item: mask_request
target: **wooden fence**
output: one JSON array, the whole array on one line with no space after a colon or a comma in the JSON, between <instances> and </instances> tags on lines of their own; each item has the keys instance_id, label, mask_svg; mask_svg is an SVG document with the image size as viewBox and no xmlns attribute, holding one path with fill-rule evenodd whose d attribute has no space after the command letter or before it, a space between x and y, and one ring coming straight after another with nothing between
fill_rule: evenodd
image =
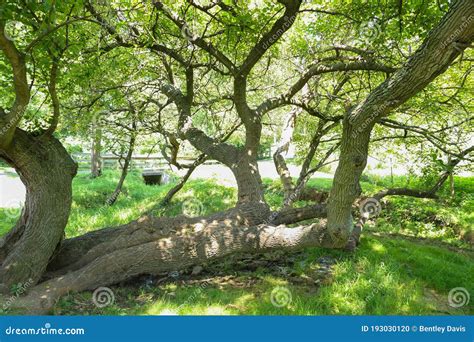
<instances>
[{"instance_id":1,"label":"wooden fence","mask_svg":"<svg viewBox=\"0 0 474 342\"><path fill-rule=\"evenodd\" d=\"M168 163L166 159L161 156L155 155L145 156L147 155L133 155L131 162L131 169L137 169L141 170L150 169L159 169L168 168ZM102 167L104 169L116 169L120 168L119 160L122 159L122 164L124 159L110 154L101 155ZM79 164L79 170L90 170L91 166L91 157L89 153L72 153L72 158ZM184 164L189 164L195 160L190 157L178 158L178 162ZM205 164L216 164L216 161L208 160Z\"/></svg>"}]
</instances>

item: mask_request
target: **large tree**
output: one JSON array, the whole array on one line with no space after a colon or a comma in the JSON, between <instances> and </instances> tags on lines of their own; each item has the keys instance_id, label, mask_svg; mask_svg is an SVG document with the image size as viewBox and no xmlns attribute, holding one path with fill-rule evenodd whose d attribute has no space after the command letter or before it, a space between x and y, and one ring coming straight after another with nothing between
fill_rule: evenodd
<instances>
[{"instance_id":1,"label":"large tree","mask_svg":"<svg viewBox=\"0 0 474 342\"><path fill-rule=\"evenodd\" d=\"M255 7L217 2L205 6L194 2L155 1L127 8L89 2L79 9L74 3L45 9L29 3L8 7L7 16L0 21L0 44L13 83L14 95L1 119L0 156L17 169L27 187L27 202L20 221L0 243L0 271L2 288L5 292L14 284L32 279L39 284L16 304L39 310L50 308L56 299L70 291L79 291L118 282L140 274L175 270L238 252L252 253L282 248L295 249L310 246L345 248L354 232L352 205L360 193L359 179L366 165L372 132L379 123L406 130L400 123L386 118L447 70L474 41L474 3L469 0L455 1L430 32L424 34L424 41L410 57L389 57L378 37L373 38L375 53L366 46L332 43L334 32L298 19L309 14L315 19L330 18L330 25L361 25L361 20L348 15L347 4L335 2L336 10L322 9L316 2L302 5L300 1L280 1ZM132 89L138 85L142 98L137 99L154 109L158 120L145 119L175 148L186 141L203 154L197 159L213 158L231 169L237 181L238 196L234 209L204 217L161 218L148 215L121 227L110 227L61 241L71 205L71 184L76 167L54 134L61 118L59 98L56 89L58 71L65 71L64 81L86 76L87 84L105 63L104 56L114 61L125 60L110 85L99 86L101 95L114 87ZM289 110L291 119L297 114L317 120L296 190L304 187L315 155L326 135L335 134L336 142L325 147L320 165L338 148L339 160L328 202L295 209L286 203L281 210L272 213L265 200L257 159L265 126ZM27 73L34 81L33 56L42 56L41 67L50 70L45 77L53 114L46 114L45 124L34 132L18 129L31 101ZM21 42L14 41L5 30L6 21L21 18L31 29ZM291 45L302 32L314 32L309 37L316 41L323 39L316 29L326 36L324 48L310 49L311 43ZM95 87L86 95L83 88L73 94L89 106ZM128 60L136 62L138 54L141 64L124 78L123 70ZM291 227L287 225L318 217L317 223ZM368 9L354 5L353 13L364 18ZM322 95L329 84L336 84L325 100ZM466 157L472 148L458 153L456 162ZM68 68L58 68L64 59L71 60ZM307 46L304 56L298 55L301 45ZM296 188L289 182L288 191Z\"/></svg>"}]
</instances>

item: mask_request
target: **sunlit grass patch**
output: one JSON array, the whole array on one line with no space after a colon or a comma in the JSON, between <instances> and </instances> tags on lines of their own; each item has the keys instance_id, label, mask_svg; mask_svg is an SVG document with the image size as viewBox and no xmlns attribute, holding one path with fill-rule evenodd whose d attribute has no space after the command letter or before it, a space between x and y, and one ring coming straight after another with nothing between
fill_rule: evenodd
<instances>
[{"instance_id":1,"label":"sunlit grass patch","mask_svg":"<svg viewBox=\"0 0 474 342\"><path fill-rule=\"evenodd\" d=\"M463 255L435 246L420 245L403 239L367 236L363 238L360 248L354 256L341 251L331 251L315 248L306 249L294 263L298 265L296 273L300 276L312 273L318 257L330 255L337 261L333 268L332 280L325 284L312 286L307 284L295 283L291 278L269 274L262 270L244 275L236 275L236 281L245 281L249 277L257 279L250 286L240 287L222 283L210 274L208 280L201 280L199 284L187 284L180 281L140 289L115 287L117 302L113 305L103 309L96 309L90 301L85 307L70 304L85 294L77 294L62 300L57 309L60 313L76 312L83 310L88 313L106 314L161 315L169 314L188 315L210 315L215 314L244 315L381 315L464 314L474 313L474 309L471 304L458 309L449 306L447 296L452 287L464 287L473 293L474 275L473 256ZM283 306L276 306L272 301L272 291L282 288L286 289L292 299Z\"/></svg>"},{"instance_id":2,"label":"sunlit grass patch","mask_svg":"<svg viewBox=\"0 0 474 342\"><path fill-rule=\"evenodd\" d=\"M462 286L474 297L474 254L455 232L454 227L465 227L472 219L472 195L467 192L472 184L468 181L465 188L458 188L455 199L442 198L438 201L398 197L388 198L379 217L368 224L357 251L353 255L343 251L309 248L300 253L283 253L273 261L289 268L288 275L274 274L264 267L242 273L237 270L233 259L220 260L217 274L210 271L197 284L181 279L161 284L112 285L116 302L103 308L96 307L92 300L92 292L72 294L61 299L55 309L56 314L158 315L345 315L360 314L365 315L474 314L473 302L458 309L449 306L448 294L451 289ZM100 228L128 223L150 210L161 216L175 216L183 213L183 203L190 200L198 203L199 214L205 215L232 207L236 200L236 189L215 184L212 180L190 180L167 207L156 210L156 206L174 184L146 187L139 172L132 172L127 178L123 192L113 207L105 205L118 180L118 172L106 171L102 177L93 180L86 174L80 174L74 181L74 196L72 212L66 231L68 237L77 236ZM317 259L327 255L335 260L330 279L322 284L314 284L298 280L311 278L318 266ZM267 199L273 208L279 208L283 199L279 182L265 180ZM332 181L327 179L313 179L309 185L321 190L328 190ZM378 191L386 180L382 179L375 181L368 179L362 183L363 188ZM0 234L5 233L16 223L14 218L0 219ZM233 276L234 282L221 282L221 276ZM280 306L275 304L275 292L280 291ZM288 266L288 259L295 260Z\"/></svg>"}]
</instances>

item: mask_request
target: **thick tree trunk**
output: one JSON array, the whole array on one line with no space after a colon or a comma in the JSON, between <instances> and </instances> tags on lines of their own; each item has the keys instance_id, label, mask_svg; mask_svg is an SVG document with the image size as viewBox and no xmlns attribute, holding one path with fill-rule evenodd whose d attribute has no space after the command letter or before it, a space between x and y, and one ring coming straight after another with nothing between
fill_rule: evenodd
<instances>
[{"instance_id":1,"label":"thick tree trunk","mask_svg":"<svg viewBox=\"0 0 474 342\"><path fill-rule=\"evenodd\" d=\"M334 179L328 205L328 228L343 244L343 238L349 236L353 226L351 214L351 205L360 192L359 179L361 174L367 163L368 147L371 131L376 122L404 103L419 92L438 76L444 72L452 63L474 40L474 2L470 0L458 0L452 4L450 10L443 18L437 27L433 29L420 47L404 66L389 77L370 94L367 99L347 114L343 124L343 131L339 164Z\"/></svg>"},{"instance_id":2,"label":"thick tree trunk","mask_svg":"<svg viewBox=\"0 0 474 342\"><path fill-rule=\"evenodd\" d=\"M70 212L72 197L72 180L76 173L77 167L61 144L54 137L47 135L36 137L21 130L17 129L11 144L7 149L0 151L0 157L5 160L16 169L27 190L25 205L20 219L16 226L5 236L0 241L0 287L2 292L9 291L12 285L28 281L35 283L40 279L63 236Z\"/></svg>"},{"instance_id":3,"label":"thick tree trunk","mask_svg":"<svg viewBox=\"0 0 474 342\"><path fill-rule=\"evenodd\" d=\"M264 190L258 167L258 164L256 156L250 156L245 152L241 152L239 160L232 165L231 169L236 179L238 188L238 200L237 205L241 205L247 203L255 203L263 209L266 205L264 194ZM270 212L266 210L261 214L266 216Z\"/></svg>"},{"instance_id":4,"label":"thick tree trunk","mask_svg":"<svg viewBox=\"0 0 474 342\"><path fill-rule=\"evenodd\" d=\"M358 107L344 121L340 163L336 173L328 207L328 230L323 220L318 224L292 228L268 225L268 221L276 221L273 216L266 218L265 207L256 157L261 129L261 124L245 103L246 76L265 50L259 48L266 42L266 38L274 40L274 32L270 31L255 48L239 73L242 85L236 84L237 92L234 100L247 131L245 152L220 144L194 130L185 133L197 133L193 145L230 167L236 176L239 187L239 206L231 216L220 217L216 215L207 218L187 219L180 226L176 221L176 232L168 236L156 230L154 218L146 218L120 228L123 234L112 241L104 240L103 244L89 237L88 244L93 246L65 267L71 271L64 274L64 267L56 271L63 275L47 281L32 289L29 295L16 301L16 305L42 310L51 308L57 298L70 291L79 291L115 283L143 273L158 273L180 269L239 252L258 252L276 249L295 249L308 246L343 247L351 233L352 221L350 210L355 197L360 193L359 178L366 164L370 132L375 122L415 94L446 69L474 37L474 26L465 20L474 14L474 3L470 0L462 0L454 3L451 10L423 44L413 58L391 78L379 87ZM279 218L297 213L288 211ZM284 33L277 25L273 31ZM103 235L116 235L115 230ZM455 31L457 40L452 40Z\"/></svg>"},{"instance_id":5,"label":"thick tree trunk","mask_svg":"<svg viewBox=\"0 0 474 342\"><path fill-rule=\"evenodd\" d=\"M279 216L270 214L262 216L263 209L254 203L247 203L228 210L204 217L191 218L184 216L179 216L171 218L162 217L144 216L139 219L128 224L117 227L106 228L88 233L81 236L63 241L60 248L48 268L49 274L56 274L71 270L82 266L98 257L125 246L134 246L161 237L173 235L185 225L206 222L229 221L236 225L249 226L265 223ZM326 214L323 208L315 211L300 209L287 214L277 222L286 223L295 223L307 218L322 217Z\"/></svg>"},{"instance_id":6,"label":"thick tree trunk","mask_svg":"<svg viewBox=\"0 0 474 342\"><path fill-rule=\"evenodd\" d=\"M263 191L263 185L258 168L257 157L259 138L259 133L257 132L255 137L247 137L247 143L245 149L240 149L232 145L217 141L205 135L204 132L194 128L188 128L183 137L189 141L193 146L212 158L222 163L232 170L238 186L238 198L237 205L249 203L255 203L260 208L265 209L263 215L268 214L269 210L264 208L266 207Z\"/></svg>"},{"instance_id":7,"label":"thick tree trunk","mask_svg":"<svg viewBox=\"0 0 474 342\"><path fill-rule=\"evenodd\" d=\"M352 209L352 205L355 199L360 195L361 191L359 180L367 162L368 150L370 138L370 129L358 134L354 135L353 127L347 119L343 122L343 131L341 149L338 167L334 176L333 186L331 190L328 205L328 228L336 239L338 247L342 247L347 241L353 228Z\"/></svg>"}]
</instances>

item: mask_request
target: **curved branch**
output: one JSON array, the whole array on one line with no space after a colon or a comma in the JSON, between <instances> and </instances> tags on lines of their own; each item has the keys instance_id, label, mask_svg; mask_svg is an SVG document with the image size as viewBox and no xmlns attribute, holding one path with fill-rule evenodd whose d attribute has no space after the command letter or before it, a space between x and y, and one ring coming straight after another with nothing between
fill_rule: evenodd
<instances>
[{"instance_id":1,"label":"curved branch","mask_svg":"<svg viewBox=\"0 0 474 342\"><path fill-rule=\"evenodd\" d=\"M359 62L349 63L339 62L341 63L329 64L322 64L318 63L312 66L289 88L287 92L277 97L271 98L264 101L257 107L256 112L262 115L281 106L292 103L292 99L304 86L312 77L328 73L348 71L357 71L361 70L370 71L379 71L385 73L392 73L396 71L396 69L385 65L372 62Z\"/></svg>"},{"instance_id":2,"label":"curved branch","mask_svg":"<svg viewBox=\"0 0 474 342\"><path fill-rule=\"evenodd\" d=\"M30 100L30 92L27 80L26 66L23 54L18 51L14 43L6 36L5 29L5 22L0 19L0 48L10 63L13 71L13 84L15 92L15 100L13 105L8 113L4 113L0 112L0 122L2 126L0 129L0 147L6 147L11 143L15 130L23 115Z\"/></svg>"},{"instance_id":3,"label":"curved branch","mask_svg":"<svg viewBox=\"0 0 474 342\"><path fill-rule=\"evenodd\" d=\"M282 17L276 20L276 21L268 32L266 32L263 36L251 50L239 69L238 73L238 77L242 77L245 78L269 48L277 42L283 35L287 31L291 28L298 14L302 0L286 1L280 1L285 7L285 11Z\"/></svg>"}]
</instances>

